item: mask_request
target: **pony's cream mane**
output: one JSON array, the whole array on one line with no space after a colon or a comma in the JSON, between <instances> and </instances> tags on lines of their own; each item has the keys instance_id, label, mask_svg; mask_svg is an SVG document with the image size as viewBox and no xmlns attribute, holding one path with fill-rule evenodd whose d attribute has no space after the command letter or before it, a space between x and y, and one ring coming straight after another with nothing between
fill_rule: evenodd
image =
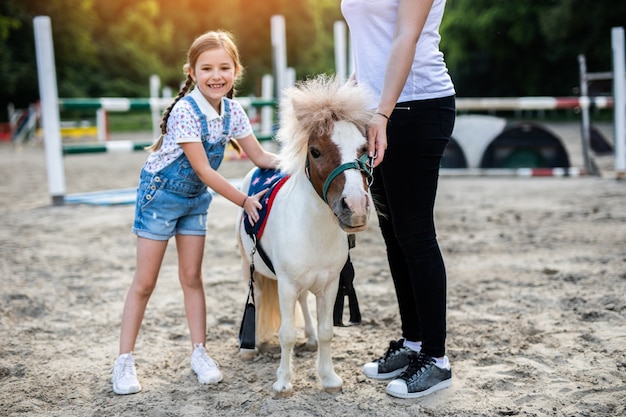
<instances>
[{"instance_id":1,"label":"pony's cream mane","mask_svg":"<svg viewBox=\"0 0 626 417\"><path fill-rule=\"evenodd\" d=\"M332 134L334 122L343 120L354 123L365 133L365 128L372 115L371 103L372 99L370 92L364 87L351 83L341 85L335 77L321 75L305 81L285 91L285 95L280 104L280 127L276 137L281 146L279 157L281 171L291 175L304 169L306 157L308 140L311 135L315 137Z\"/></svg>"}]
</instances>

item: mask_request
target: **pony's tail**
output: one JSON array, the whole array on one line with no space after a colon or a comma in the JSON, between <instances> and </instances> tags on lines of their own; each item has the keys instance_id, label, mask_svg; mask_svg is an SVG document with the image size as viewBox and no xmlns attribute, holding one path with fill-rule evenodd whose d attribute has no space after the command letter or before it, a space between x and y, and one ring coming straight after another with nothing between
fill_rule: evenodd
<instances>
[{"instance_id":1,"label":"pony's tail","mask_svg":"<svg viewBox=\"0 0 626 417\"><path fill-rule=\"evenodd\" d=\"M256 303L257 318L256 323L256 331L257 345L267 342L276 336L281 323L281 315L279 305L279 301L277 281L255 272L255 281L258 292Z\"/></svg>"}]
</instances>

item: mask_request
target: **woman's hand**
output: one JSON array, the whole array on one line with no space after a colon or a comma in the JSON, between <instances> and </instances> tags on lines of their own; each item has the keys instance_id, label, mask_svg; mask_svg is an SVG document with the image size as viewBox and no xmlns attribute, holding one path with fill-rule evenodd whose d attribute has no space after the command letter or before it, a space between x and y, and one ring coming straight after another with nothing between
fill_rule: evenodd
<instances>
[{"instance_id":1,"label":"woman's hand","mask_svg":"<svg viewBox=\"0 0 626 417\"><path fill-rule=\"evenodd\" d=\"M259 220L259 216L258 211L262 208L262 204L260 202L263 196L267 193L268 189L265 189L255 194L247 197L244 201L242 206L245 211L248 215L249 222L253 226Z\"/></svg>"},{"instance_id":2,"label":"woman's hand","mask_svg":"<svg viewBox=\"0 0 626 417\"><path fill-rule=\"evenodd\" d=\"M369 154L370 158L374 157L374 167L378 166L383 161L385 152L387 148L387 137L386 130L389 119L383 114L376 112L373 115L367 128L367 134Z\"/></svg>"}]
</instances>

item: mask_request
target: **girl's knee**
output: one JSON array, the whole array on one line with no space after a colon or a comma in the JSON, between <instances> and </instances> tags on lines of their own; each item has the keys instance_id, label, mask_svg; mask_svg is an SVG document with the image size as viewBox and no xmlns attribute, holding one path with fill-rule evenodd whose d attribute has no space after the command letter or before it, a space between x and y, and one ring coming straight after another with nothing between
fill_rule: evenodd
<instances>
[{"instance_id":1,"label":"girl's knee","mask_svg":"<svg viewBox=\"0 0 626 417\"><path fill-rule=\"evenodd\" d=\"M181 274L179 278L180 283L183 290L198 290L203 288L202 274L193 274L189 275Z\"/></svg>"}]
</instances>

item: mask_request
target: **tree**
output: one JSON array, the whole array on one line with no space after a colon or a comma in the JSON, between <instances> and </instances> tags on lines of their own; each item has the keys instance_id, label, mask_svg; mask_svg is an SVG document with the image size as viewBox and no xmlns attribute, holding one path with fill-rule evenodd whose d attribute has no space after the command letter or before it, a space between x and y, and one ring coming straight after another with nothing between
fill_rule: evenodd
<instances>
[{"instance_id":1,"label":"tree","mask_svg":"<svg viewBox=\"0 0 626 417\"><path fill-rule=\"evenodd\" d=\"M579 82L577 57L580 53L587 55L590 68L599 68L595 71L605 71L611 62L610 27L623 25L626 14L626 2L601 2L589 0L563 0L559 1L527 0L523 2L514 2L502 0L449 0L441 28L442 40L441 44L459 96L478 96L571 95Z\"/></svg>"},{"instance_id":2,"label":"tree","mask_svg":"<svg viewBox=\"0 0 626 417\"><path fill-rule=\"evenodd\" d=\"M0 104L4 109L10 101L18 107L25 107L39 97L34 39L33 18L39 15L46 15L51 17L55 57L57 64L57 77L59 94L71 94L78 91L85 93L87 89L82 81L86 80L85 70L94 67L97 61L94 46L91 40L89 25L94 17L91 7L93 0L49 0L45 2L34 0L6 0L0 4L0 21L3 27L0 39L0 55L3 59L0 65L0 76L3 81L3 88L0 97Z\"/></svg>"},{"instance_id":3,"label":"tree","mask_svg":"<svg viewBox=\"0 0 626 417\"><path fill-rule=\"evenodd\" d=\"M104 65L98 67L94 74L97 78L89 95L99 97L113 92L117 95L127 97L149 97L149 79L154 73L162 78L170 78L175 68L165 64L160 54L164 47L172 42L174 30L173 24L160 19L158 0L107 0L107 2L96 2L95 11L98 17L93 36L98 48L98 61Z\"/></svg>"},{"instance_id":4,"label":"tree","mask_svg":"<svg viewBox=\"0 0 626 417\"><path fill-rule=\"evenodd\" d=\"M333 23L342 19L338 0L313 0L299 1L281 0L212 2L205 0L4 0L0 2L0 79L4 80L0 94L0 107L5 108L9 101L22 108L39 99L33 28L33 18L39 14L51 17L57 69L58 90L61 97L96 97L109 96L146 97L149 93L149 78L153 73L160 76L162 84L177 90L184 77L182 70L188 48L197 36L211 29L225 29L234 34L246 71L238 95L259 94L262 75L273 72L270 26L271 15L285 15L288 65L295 68L297 78L302 79L314 74L334 72ZM533 0L517 1L495 0L449 0L441 28L441 45L459 96L571 95L578 82L577 54L586 54L589 71L608 71L611 67L610 27L625 25L626 1L602 2L587 0ZM0 119L6 119L6 113L0 112Z\"/></svg>"}]
</instances>

